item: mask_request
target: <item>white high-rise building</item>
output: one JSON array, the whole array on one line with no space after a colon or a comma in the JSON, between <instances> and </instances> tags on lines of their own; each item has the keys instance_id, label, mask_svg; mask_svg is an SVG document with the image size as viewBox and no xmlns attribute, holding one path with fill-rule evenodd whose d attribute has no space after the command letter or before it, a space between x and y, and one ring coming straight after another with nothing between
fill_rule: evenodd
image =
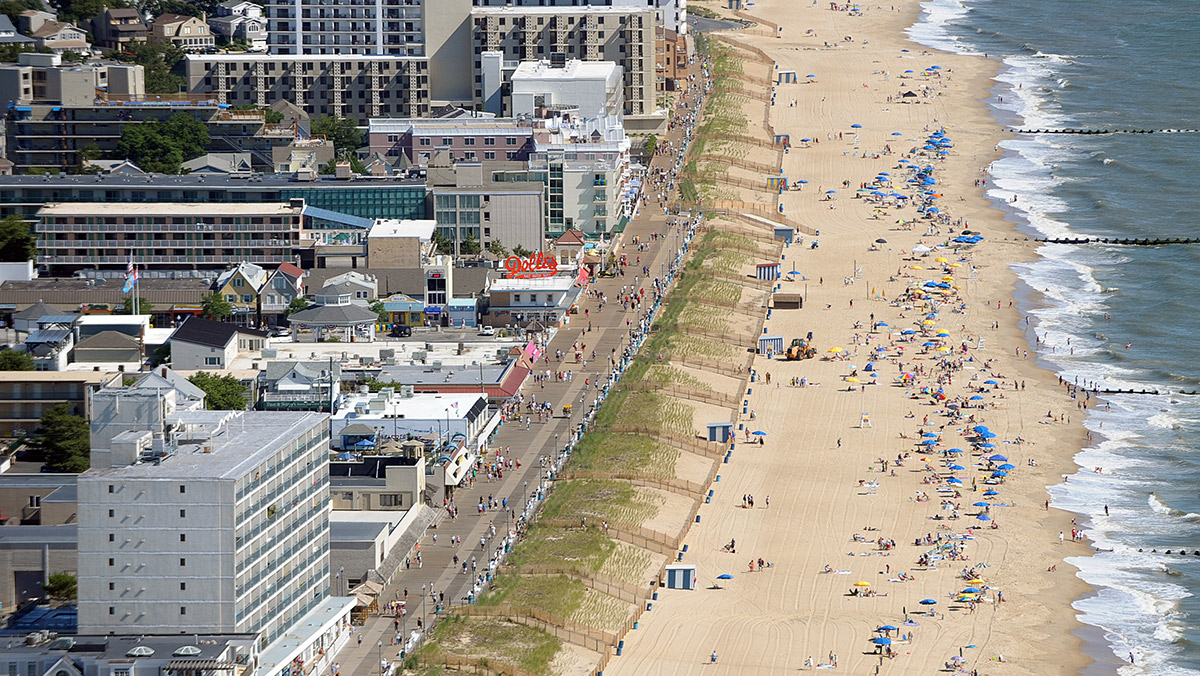
<instances>
[{"instance_id":1,"label":"white high-rise building","mask_svg":"<svg viewBox=\"0 0 1200 676\"><path fill-rule=\"evenodd\" d=\"M79 477L79 628L81 633L126 634L193 632L259 634L264 645L279 639L296 620L318 607L329 595L329 441L327 415L309 412L265 412L184 410L175 406L175 392L113 388L93 395L93 467Z\"/></svg>"}]
</instances>

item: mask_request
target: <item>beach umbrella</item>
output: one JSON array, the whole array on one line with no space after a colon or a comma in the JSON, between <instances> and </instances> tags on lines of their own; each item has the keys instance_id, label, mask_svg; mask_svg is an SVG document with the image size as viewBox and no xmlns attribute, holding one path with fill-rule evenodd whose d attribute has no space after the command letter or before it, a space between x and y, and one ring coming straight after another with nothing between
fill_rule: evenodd
<instances>
[{"instance_id":1,"label":"beach umbrella","mask_svg":"<svg viewBox=\"0 0 1200 676\"><path fill-rule=\"evenodd\" d=\"M938 604L936 600L927 598L920 601L919 602L920 605L925 605L929 606Z\"/></svg>"},{"instance_id":2,"label":"beach umbrella","mask_svg":"<svg viewBox=\"0 0 1200 676\"><path fill-rule=\"evenodd\" d=\"M983 579L979 578L976 578L966 581L970 584L984 584L985 582Z\"/></svg>"},{"instance_id":3,"label":"beach umbrella","mask_svg":"<svg viewBox=\"0 0 1200 676\"><path fill-rule=\"evenodd\" d=\"M887 240L882 238L879 238L874 241L877 243L887 243Z\"/></svg>"},{"instance_id":4,"label":"beach umbrella","mask_svg":"<svg viewBox=\"0 0 1200 676\"><path fill-rule=\"evenodd\" d=\"M800 272L796 271L789 271L789 272L785 274L790 275L797 275L801 274Z\"/></svg>"},{"instance_id":5,"label":"beach umbrella","mask_svg":"<svg viewBox=\"0 0 1200 676\"><path fill-rule=\"evenodd\" d=\"M891 326L888 323L884 322L878 322L876 325L880 327L887 327ZM877 348L877 351L886 351L886 348Z\"/></svg>"},{"instance_id":6,"label":"beach umbrella","mask_svg":"<svg viewBox=\"0 0 1200 676\"><path fill-rule=\"evenodd\" d=\"M833 189L826 191L825 194L835 194L838 192L835 190L831 190Z\"/></svg>"},{"instance_id":7,"label":"beach umbrella","mask_svg":"<svg viewBox=\"0 0 1200 676\"><path fill-rule=\"evenodd\" d=\"M950 454L962 454L965 452L961 449L957 448L953 448L946 451L945 452L945 453Z\"/></svg>"},{"instance_id":8,"label":"beach umbrella","mask_svg":"<svg viewBox=\"0 0 1200 676\"><path fill-rule=\"evenodd\" d=\"M939 436L937 433L927 431L922 433L921 437L935 438Z\"/></svg>"},{"instance_id":9,"label":"beach umbrella","mask_svg":"<svg viewBox=\"0 0 1200 676\"><path fill-rule=\"evenodd\" d=\"M912 335L916 333L916 330L907 329L902 331L901 330L901 335Z\"/></svg>"},{"instance_id":10,"label":"beach umbrella","mask_svg":"<svg viewBox=\"0 0 1200 676\"><path fill-rule=\"evenodd\" d=\"M965 657L959 655L955 655L951 657L950 656L949 661L955 663L959 663L967 661Z\"/></svg>"},{"instance_id":11,"label":"beach umbrella","mask_svg":"<svg viewBox=\"0 0 1200 676\"><path fill-rule=\"evenodd\" d=\"M998 469L1008 471L1006 470L1011 470L1015 469L1015 466L1009 463L1005 463L1000 465L999 465Z\"/></svg>"},{"instance_id":12,"label":"beach umbrella","mask_svg":"<svg viewBox=\"0 0 1200 676\"><path fill-rule=\"evenodd\" d=\"M991 521L991 517L986 514L979 514L976 518L981 521Z\"/></svg>"},{"instance_id":13,"label":"beach umbrella","mask_svg":"<svg viewBox=\"0 0 1200 676\"><path fill-rule=\"evenodd\" d=\"M1007 462L1008 458L1000 454L996 454L989 457L988 459L994 462Z\"/></svg>"},{"instance_id":14,"label":"beach umbrella","mask_svg":"<svg viewBox=\"0 0 1200 676\"><path fill-rule=\"evenodd\" d=\"M876 645L884 646L885 645L890 645L892 642L890 638L884 637L878 637L871 640Z\"/></svg>"},{"instance_id":15,"label":"beach umbrella","mask_svg":"<svg viewBox=\"0 0 1200 676\"><path fill-rule=\"evenodd\" d=\"M862 128L862 125L857 123L849 125L852 128Z\"/></svg>"},{"instance_id":16,"label":"beach umbrella","mask_svg":"<svg viewBox=\"0 0 1200 676\"><path fill-rule=\"evenodd\" d=\"M751 434L758 436L767 436L767 433L764 431L755 431Z\"/></svg>"},{"instance_id":17,"label":"beach umbrella","mask_svg":"<svg viewBox=\"0 0 1200 676\"><path fill-rule=\"evenodd\" d=\"M1004 477L1008 476L1008 472L1003 470L998 470L994 472L993 472L991 476L994 477Z\"/></svg>"},{"instance_id":18,"label":"beach umbrella","mask_svg":"<svg viewBox=\"0 0 1200 676\"><path fill-rule=\"evenodd\" d=\"M828 349L827 352L831 353L835 353L844 352L843 348L837 347L836 346Z\"/></svg>"},{"instance_id":19,"label":"beach umbrella","mask_svg":"<svg viewBox=\"0 0 1200 676\"><path fill-rule=\"evenodd\" d=\"M809 182L806 180L798 180L797 183L806 184Z\"/></svg>"},{"instance_id":20,"label":"beach umbrella","mask_svg":"<svg viewBox=\"0 0 1200 676\"><path fill-rule=\"evenodd\" d=\"M962 471L966 468L962 466L957 464L952 464L948 466L948 470L949 469L953 471Z\"/></svg>"},{"instance_id":21,"label":"beach umbrella","mask_svg":"<svg viewBox=\"0 0 1200 676\"><path fill-rule=\"evenodd\" d=\"M921 442L920 441L920 445L930 446L937 445L938 441L933 439L927 439Z\"/></svg>"},{"instance_id":22,"label":"beach umbrella","mask_svg":"<svg viewBox=\"0 0 1200 676\"><path fill-rule=\"evenodd\" d=\"M984 496L992 496L999 495L998 491L992 490L988 490L983 493Z\"/></svg>"},{"instance_id":23,"label":"beach umbrella","mask_svg":"<svg viewBox=\"0 0 1200 676\"><path fill-rule=\"evenodd\" d=\"M982 400L983 398L982 396L978 395L974 395L968 398L968 400L973 400L971 401L978 400Z\"/></svg>"},{"instance_id":24,"label":"beach umbrella","mask_svg":"<svg viewBox=\"0 0 1200 676\"><path fill-rule=\"evenodd\" d=\"M939 257L935 258L936 263L937 262L943 263L948 262L948 261L949 260L944 257Z\"/></svg>"},{"instance_id":25,"label":"beach umbrella","mask_svg":"<svg viewBox=\"0 0 1200 676\"><path fill-rule=\"evenodd\" d=\"M974 427L973 426L972 431L982 434L990 431L988 427L982 425L978 425Z\"/></svg>"},{"instance_id":26,"label":"beach umbrella","mask_svg":"<svg viewBox=\"0 0 1200 676\"><path fill-rule=\"evenodd\" d=\"M898 627L891 625L883 625L875 630L876 632L885 631L898 631Z\"/></svg>"},{"instance_id":27,"label":"beach umbrella","mask_svg":"<svg viewBox=\"0 0 1200 676\"><path fill-rule=\"evenodd\" d=\"M811 140L811 138L803 138L799 140L802 142L810 142ZM808 181L803 181L806 182Z\"/></svg>"},{"instance_id":28,"label":"beach umbrella","mask_svg":"<svg viewBox=\"0 0 1200 676\"><path fill-rule=\"evenodd\" d=\"M995 448L995 445L989 442L990 443L985 443L980 445L981 448Z\"/></svg>"},{"instance_id":29,"label":"beach umbrella","mask_svg":"<svg viewBox=\"0 0 1200 676\"><path fill-rule=\"evenodd\" d=\"M899 132L894 132L890 135L895 136L903 136L903 133Z\"/></svg>"},{"instance_id":30,"label":"beach umbrella","mask_svg":"<svg viewBox=\"0 0 1200 676\"><path fill-rule=\"evenodd\" d=\"M980 501L982 502L977 502L972 504L972 506L981 507L988 507L991 505L988 503L984 502Z\"/></svg>"},{"instance_id":31,"label":"beach umbrella","mask_svg":"<svg viewBox=\"0 0 1200 676\"><path fill-rule=\"evenodd\" d=\"M999 384L997 381L993 380L987 380L983 382L985 383L984 384L994 385L998 385ZM987 428L985 426L984 431L987 431ZM975 430L978 431L980 430Z\"/></svg>"},{"instance_id":32,"label":"beach umbrella","mask_svg":"<svg viewBox=\"0 0 1200 676\"><path fill-rule=\"evenodd\" d=\"M816 74L809 74L804 77L812 78L817 76L814 75Z\"/></svg>"},{"instance_id":33,"label":"beach umbrella","mask_svg":"<svg viewBox=\"0 0 1200 676\"><path fill-rule=\"evenodd\" d=\"M853 583L853 586L858 587L866 587L871 586L871 583L864 581L860 581Z\"/></svg>"},{"instance_id":34,"label":"beach umbrella","mask_svg":"<svg viewBox=\"0 0 1200 676\"><path fill-rule=\"evenodd\" d=\"M733 578L733 576L729 574L724 574L717 576L717 579L728 580L734 579Z\"/></svg>"},{"instance_id":35,"label":"beach umbrella","mask_svg":"<svg viewBox=\"0 0 1200 676\"><path fill-rule=\"evenodd\" d=\"M969 587L962 590L959 594L977 594L982 593L980 589L973 587Z\"/></svg>"},{"instance_id":36,"label":"beach umbrella","mask_svg":"<svg viewBox=\"0 0 1200 676\"><path fill-rule=\"evenodd\" d=\"M991 439L996 437L996 434L989 431L979 433L979 436L984 439ZM979 396L978 394L974 396Z\"/></svg>"},{"instance_id":37,"label":"beach umbrella","mask_svg":"<svg viewBox=\"0 0 1200 676\"><path fill-rule=\"evenodd\" d=\"M959 479L955 477L949 477L951 478L947 479L946 483L959 485L963 483L962 480Z\"/></svg>"}]
</instances>

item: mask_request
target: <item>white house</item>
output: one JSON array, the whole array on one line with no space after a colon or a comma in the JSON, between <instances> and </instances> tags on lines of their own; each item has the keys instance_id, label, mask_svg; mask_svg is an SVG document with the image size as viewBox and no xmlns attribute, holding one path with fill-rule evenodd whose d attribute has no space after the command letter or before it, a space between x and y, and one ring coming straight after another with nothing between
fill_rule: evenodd
<instances>
[{"instance_id":1,"label":"white house","mask_svg":"<svg viewBox=\"0 0 1200 676\"><path fill-rule=\"evenodd\" d=\"M229 368L233 360L242 353L261 351L267 337L266 332L225 323L212 321L197 317L191 317L175 330L170 339L172 367L177 370L217 370Z\"/></svg>"}]
</instances>

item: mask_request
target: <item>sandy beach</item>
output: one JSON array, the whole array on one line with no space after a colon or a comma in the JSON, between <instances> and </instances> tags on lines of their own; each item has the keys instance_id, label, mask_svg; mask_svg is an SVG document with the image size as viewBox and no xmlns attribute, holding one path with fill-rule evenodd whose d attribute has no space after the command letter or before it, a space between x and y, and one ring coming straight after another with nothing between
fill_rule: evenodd
<instances>
[{"instance_id":1,"label":"sandy beach","mask_svg":"<svg viewBox=\"0 0 1200 676\"><path fill-rule=\"evenodd\" d=\"M929 51L904 37L920 10L915 0L838 12L825 3L762 0L747 11L780 24L781 38L734 34L776 60L779 71L796 71L798 82L778 85L770 123L792 138L783 173L804 188L783 195L786 216L820 232L784 249L782 291L805 294L804 310L773 310L764 329L789 341L811 334L817 358L795 361L755 357L756 376L745 396L754 415L743 415L735 449L689 537L685 562L697 565L700 583L695 591L663 590L606 674L689 674L708 664L706 673L773 674L824 668L849 673L1071 674L1087 666L1070 603L1088 589L1062 559L1087 553L1087 541L1072 541L1072 515L1047 506L1046 487L1072 471L1083 435L1077 403L1029 358L1024 319L1012 307L1015 279L1007 264L1033 255L1029 242L1007 241L1013 227L984 198L979 183L1003 133L983 105L995 70L991 60ZM887 194L937 190L939 219L927 218ZM933 169L934 184L912 189L902 158ZM947 156L913 156L939 131L954 140ZM967 247L941 247L967 227L985 239ZM749 431L764 431L764 445L745 443ZM880 171L894 178L894 189L875 182ZM762 103L750 102L746 117L762 116ZM924 283L946 283L945 296ZM869 202L871 190L883 193L883 201ZM947 402L962 404L954 418ZM973 431L982 424L994 438Z\"/></svg>"}]
</instances>

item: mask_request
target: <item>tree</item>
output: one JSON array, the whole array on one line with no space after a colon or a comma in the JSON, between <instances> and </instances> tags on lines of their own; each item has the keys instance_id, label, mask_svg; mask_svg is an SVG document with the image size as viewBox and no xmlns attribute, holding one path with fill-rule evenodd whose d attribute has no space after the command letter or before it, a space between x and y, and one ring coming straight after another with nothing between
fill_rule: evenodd
<instances>
[{"instance_id":1,"label":"tree","mask_svg":"<svg viewBox=\"0 0 1200 676\"><path fill-rule=\"evenodd\" d=\"M50 574L48 581L43 587L43 590L53 599L64 601L72 601L77 599L77 580L76 576L63 572Z\"/></svg>"},{"instance_id":2,"label":"tree","mask_svg":"<svg viewBox=\"0 0 1200 676\"><path fill-rule=\"evenodd\" d=\"M657 136L652 134L647 137L643 146L643 154L649 156L653 156L657 145Z\"/></svg>"},{"instance_id":3,"label":"tree","mask_svg":"<svg viewBox=\"0 0 1200 676\"><path fill-rule=\"evenodd\" d=\"M492 254L498 257L506 257L510 254L508 248L503 245L501 241L497 240L491 240L487 246L487 250Z\"/></svg>"},{"instance_id":4,"label":"tree","mask_svg":"<svg viewBox=\"0 0 1200 676\"><path fill-rule=\"evenodd\" d=\"M347 159L352 156L355 150L362 145L363 134L356 125L353 119L332 115L326 115L312 119L311 132L314 136L323 136L334 145L338 159Z\"/></svg>"},{"instance_id":5,"label":"tree","mask_svg":"<svg viewBox=\"0 0 1200 676\"><path fill-rule=\"evenodd\" d=\"M124 299L122 304L114 309L113 314L124 315L129 315L133 314L134 304L134 299L132 295L128 295ZM153 305L143 297L138 296L137 302L138 314L150 314L153 309Z\"/></svg>"},{"instance_id":6,"label":"tree","mask_svg":"<svg viewBox=\"0 0 1200 676\"><path fill-rule=\"evenodd\" d=\"M434 230L432 238L438 253L453 255L455 252L454 241L439 228Z\"/></svg>"},{"instance_id":7,"label":"tree","mask_svg":"<svg viewBox=\"0 0 1200 676\"><path fill-rule=\"evenodd\" d=\"M385 309L384 303L380 300L375 300L369 304L369 309L377 313L377 321L381 323L386 323L390 322L391 318L389 311Z\"/></svg>"},{"instance_id":8,"label":"tree","mask_svg":"<svg viewBox=\"0 0 1200 676\"><path fill-rule=\"evenodd\" d=\"M61 404L46 411L41 418L39 431L41 435L41 445L46 471L60 473L82 473L90 467L90 439L88 422L85 418L73 414L68 404Z\"/></svg>"},{"instance_id":9,"label":"tree","mask_svg":"<svg viewBox=\"0 0 1200 676\"><path fill-rule=\"evenodd\" d=\"M526 257L531 256L533 252L520 245L513 248L513 255L520 257Z\"/></svg>"},{"instance_id":10,"label":"tree","mask_svg":"<svg viewBox=\"0 0 1200 676\"><path fill-rule=\"evenodd\" d=\"M304 310L310 306L310 302L305 296L298 296L291 301L285 311L285 316L289 316L294 313Z\"/></svg>"},{"instance_id":11,"label":"tree","mask_svg":"<svg viewBox=\"0 0 1200 676\"><path fill-rule=\"evenodd\" d=\"M207 150L210 140L206 126L190 114L179 112L162 121L152 121L134 124L126 124L123 128L116 152L119 157L130 160L146 171L179 175L183 162L199 156Z\"/></svg>"},{"instance_id":12,"label":"tree","mask_svg":"<svg viewBox=\"0 0 1200 676\"><path fill-rule=\"evenodd\" d=\"M230 375L218 375L201 372L190 377L189 381L206 392L205 406L209 410L244 410L246 407L245 388L238 379Z\"/></svg>"},{"instance_id":13,"label":"tree","mask_svg":"<svg viewBox=\"0 0 1200 676\"><path fill-rule=\"evenodd\" d=\"M21 262L34 259L37 255L36 236L27 222L19 214L11 214L0 221L0 262Z\"/></svg>"},{"instance_id":14,"label":"tree","mask_svg":"<svg viewBox=\"0 0 1200 676\"><path fill-rule=\"evenodd\" d=\"M233 314L233 309L230 303L225 300L220 294L214 292L203 297L202 302L202 317L216 321L221 321L227 318Z\"/></svg>"},{"instance_id":15,"label":"tree","mask_svg":"<svg viewBox=\"0 0 1200 676\"><path fill-rule=\"evenodd\" d=\"M31 371L35 368L32 356L27 352L5 348L0 350L0 371Z\"/></svg>"},{"instance_id":16,"label":"tree","mask_svg":"<svg viewBox=\"0 0 1200 676\"><path fill-rule=\"evenodd\" d=\"M178 94L187 83L186 78L177 72L182 67L180 63L185 53L173 45L166 44L128 43L120 50L113 50L105 53L104 57L128 63L135 63L144 67L146 92L156 94Z\"/></svg>"},{"instance_id":17,"label":"tree","mask_svg":"<svg viewBox=\"0 0 1200 676\"><path fill-rule=\"evenodd\" d=\"M460 252L464 255L478 255L482 249L477 238L472 234L468 234L460 244Z\"/></svg>"}]
</instances>

